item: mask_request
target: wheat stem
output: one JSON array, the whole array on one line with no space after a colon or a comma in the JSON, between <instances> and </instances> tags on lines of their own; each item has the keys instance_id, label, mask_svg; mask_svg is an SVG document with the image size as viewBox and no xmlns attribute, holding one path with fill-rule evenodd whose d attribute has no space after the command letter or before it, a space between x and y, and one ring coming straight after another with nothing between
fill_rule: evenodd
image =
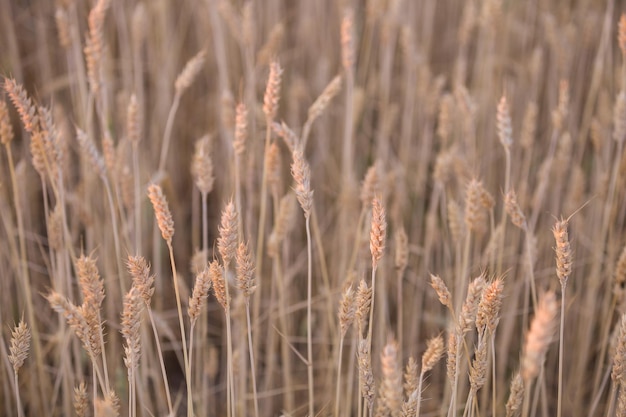
<instances>
[{"instance_id":1,"label":"wheat stem","mask_svg":"<svg viewBox=\"0 0 626 417\"><path fill-rule=\"evenodd\" d=\"M185 377L187 388L187 417L193 417L193 405L192 392L189 361L187 353L186 334L184 325L178 281L177 272L174 257L173 248L170 238L167 243L173 276L174 285L176 300L181 336L184 360L185 373Z\"/></svg>"}]
</instances>

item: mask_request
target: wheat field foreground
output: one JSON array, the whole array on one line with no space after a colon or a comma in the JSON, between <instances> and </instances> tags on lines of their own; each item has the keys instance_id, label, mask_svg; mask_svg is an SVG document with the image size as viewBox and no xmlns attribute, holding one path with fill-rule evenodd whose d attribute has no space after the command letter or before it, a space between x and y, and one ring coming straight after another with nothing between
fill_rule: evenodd
<instances>
[{"instance_id":1,"label":"wheat field foreground","mask_svg":"<svg viewBox=\"0 0 626 417\"><path fill-rule=\"evenodd\" d=\"M0 416L252 417L289 416L569 417L626 416L626 13L626 4L614 0L532 1L478 0L0 0Z\"/></svg>"}]
</instances>

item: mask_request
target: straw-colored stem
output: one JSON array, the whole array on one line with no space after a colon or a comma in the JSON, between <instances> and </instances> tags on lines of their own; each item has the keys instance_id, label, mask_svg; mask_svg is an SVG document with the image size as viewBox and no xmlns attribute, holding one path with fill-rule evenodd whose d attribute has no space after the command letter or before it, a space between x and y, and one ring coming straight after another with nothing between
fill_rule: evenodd
<instances>
[{"instance_id":1,"label":"straw-colored stem","mask_svg":"<svg viewBox=\"0 0 626 417\"><path fill-rule=\"evenodd\" d=\"M257 241L255 262L256 268L255 272L256 276L255 279L257 286L254 296L253 319L257 324L260 312L262 289L261 281L263 262L263 253L265 238L265 229L267 205L267 153L270 147L271 133L271 122L268 118L267 122L265 144L263 151L263 163L261 189L259 197L260 201L260 205L258 223Z\"/></svg>"},{"instance_id":2,"label":"straw-colored stem","mask_svg":"<svg viewBox=\"0 0 626 417\"><path fill-rule=\"evenodd\" d=\"M504 247L507 222L506 221L506 210L502 210L501 220L500 225L501 228L500 243L498 246L498 250L497 265L496 269L498 277L500 274L501 276ZM505 159L506 163L505 172L505 186L504 193L506 196L509 191L510 187L511 157L510 147L506 146L504 147L505 153Z\"/></svg>"},{"instance_id":3,"label":"straw-colored stem","mask_svg":"<svg viewBox=\"0 0 626 417\"><path fill-rule=\"evenodd\" d=\"M153 315L151 308L148 309L149 316L157 349L163 382L165 389L167 403L168 407L169 417L174 416L171 397L167 375L164 363L161 345Z\"/></svg>"},{"instance_id":4,"label":"straw-colored stem","mask_svg":"<svg viewBox=\"0 0 626 417\"><path fill-rule=\"evenodd\" d=\"M250 314L249 298L246 299L246 308L247 330L248 345L250 360L252 380L254 408L255 412L255 417L259 417L257 388L255 367L254 354L252 342L251 321Z\"/></svg>"},{"instance_id":5,"label":"straw-colored stem","mask_svg":"<svg viewBox=\"0 0 626 417\"><path fill-rule=\"evenodd\" d=\"M124 277L124 270L121 263L122 256L121 254L119 234L118 228L116 211L111 187L108 179L105 177L102 179L105 186L106 193L110 212L111 212L111 217L114 241L115 252L116 256L116 262L120 286L120 294L126 294L126 289Z\"/></svg>"},{"instance_id":6,"label":"straw-colored stem","mask_svg":"<svg viewBox=\"0 0 626 417\"><path fill-rule=\"evenodd\" d=\"M241 197L240 163L241 165L239 156L236 152L234 157L235 163L235 205L237 213L238 240L241 242L243 238L243 217ZM209 247L204 247L205 251Z\"/></svg>"},{"instance_id":7,"label":"straw-colored stem","mask_svg":"<svg viewBox=\"0 0 626 417\"><path fill-rule=\"evenodd\" d=\"M491 381L492 389L492 416L496 416L497 387L496 378L496 363L495 340L495 334L491 334L491 349L492 371L492 383Z\"/></svg>"},{"instance_id":8,"label":"straw-colored stem","mask_svg":"<svg viewBox=\"0 0 626 417\"><path fill-rule=\"evenodd\" d=\"M307 333L307 365L308 381L309 403L309 416L315 416L314 411L314 386L312 337L313 328L312 327L312 248L311 239L310 216L306 214L307 253Z\"/></svg>"},{"instance_id":9,"label":"straw-colored stem","mask_svg":"<svg viewBox=\"0 0 626 417\"><path fill-rule=\"evenodd\" d=\"M207 263L208 251L208 213L207 204L208 194L204 192L201 193L202 207L202 249L204 252L204 258L203 263ZM238 218L240 217L238 214Z\"/></svg>"},{"instance_id":10,"label":"straw-colored stem","mask_svg":"<svg viewBox=\"0 0 626 417\"><path fill-rule=\"evenodd\" d=\"M424 375L424 370L422 369L420 373L419 382L418 384L417 395L416 412L415 417L419 417L420 416L420 412L422 395L422 390Z\"/></svg>"},{"instance_id":11,"label":"straw-colored stem","mask_svg":"<svg viewBox=\"0 0 626 417\"><path fill-rule=\"evenodd\" d=\"M225 265L223 274L225 282L224 287L225 285L226 300L229 300L229 301L225 309L225 316L227 336L227 416L232 417L236 417L235 406L236 406L234 384L233 359L233 348L232 337L231 320L229 287L227 279L228 273L227 267Z\"/></svg>"},{"instance_id":12,"label":"straw-colored stem","mask_svg":"<svg viewBox=\"0 0 626 417\"><path fill-rule=\"evenodd\" d=\"M189 363L187 352L186 334L184 325L182 308L181 303L176 266L175 264L173 248L170 240L167 244L169 251L170 261L172 270L175 294L181 335L183 351L185 372L185 377L187 388L187 417L193 417L193 405L191 383Z\"/></svg>"},{"instance_id":13,"label":"straw-colored stem","mask_svg":"<svg viewBox=\"0 0 626 417\"><path fill-rule=\"evenodd\" d=\"M14 372L14 382L15 390L16 404L18 415L18 416L23 417L24 413L22 408L20 395L19 391L18 376L17 372Z\"/></svg>"},{"instance_id":14,"label":"straw-colored stem","mask_svg":"<svg viewBox=\"0 0 626 417\"><path fill-rule=\"evenodd\" d=\"M138 143L133 141L133 168L134 190L134 223L135 253L141 253L141 237L142 232L140 202L141 202L140 179L139 160Z\"/></svg>"},{"instance_id":15,"label":"straw-colored stem","mask_svg":"<svg viewBox=\"0 0 626 417\"><path fill-rule=\"evenodd\" d=\"M344 337L343 333L340 337L339 345L338 360L337 370L336 393L335 405L334 414L335 417L339 417L340 391L341 393L341 379L342 361L343 353Z\"/></svg>"},{"instance_id":16,"label":"straw-colored stem","mask_svg":"<svg viewBox=\"0 0 626 417\"><path fill-rule=\"evenodd\" d=\"M171 137L173 126L175 116L180 103L180 93L178 90L175 94L167 119L164 134L159 162L158 171L161 172L165 169L166 159L168 155L169 147L171 141Z\"/></svg>"},{"instance_id":17,"label":"straw-colored stem","mask_svg":"<svg viewBox=\"0 0 626 417\"><path fill-rule=\"evenodd\" d=\"M557 417L561 417L562 413L563 385L563 371L564 349L564 334L565 312L565 308L566 288L567 284L566 280L562 280L561 283L561 304L559 338L559 355L558 386L557 409Z\"/></svg>"}]
</instances>

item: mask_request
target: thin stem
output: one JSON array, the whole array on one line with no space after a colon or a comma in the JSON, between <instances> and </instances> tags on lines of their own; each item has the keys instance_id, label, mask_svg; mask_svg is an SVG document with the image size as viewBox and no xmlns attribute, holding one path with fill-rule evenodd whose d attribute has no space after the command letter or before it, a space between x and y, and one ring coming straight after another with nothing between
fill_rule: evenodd
<instances>
[{"instance_id":1,"label":"thin stem","mask_svg":"<svg viewBox=\"0 0 626 417\"><path fill-rule=\"evenodd\" d=\"M562 294L561 297L561 315L560 319L559 342L559 357L558 386L557 413L557 417L561 417L562 413L562 405L563 383L563 368L564 346L564 329L565 309L566 287L567 283L566 280L562 280L561 285Z\"/></svg>"},{"instance_id":2,"label":"thin stem","mask_svg":"<svg viewBox=\"0 0 626 417\"><path fill-rule=\"evenodd\" d=\"M497 399L496 392L497 387L496 380L496 364L495 341L495 334L491 334L491 343L492 365L492 384L491 382L492 388L492 416L496 416L496 397Z\"/></svg>"},{"instance_id":3,"label":"thin stem","mask_svg":"<svg viewBox=\"0 0 626 417\"><path fill-rule=\"evenodd\" d=\"M111 188L110 184L107 178L103 176L102 180L105 186L109 207L111 213L111 217L114 240L115 251L116 255L116 261L117 267L120 286L121 294L125 294L126 292L125 284L123 276L123 268L121 264L121 259L122 259L120 247L120 242L118 230L117 219L116 211Z\"/></svg>"},{"instance_id":4,"label":"thin stem","mask_svg":"<svg viewBox=\"0 0 626 417\"><path fill-rule=\"evenodd\" d=\"M165 388L166 398L168 407L169 417L173 417L174 415L172 404L171 397L167 375L164 363L162 351L160 342L156 326L152 312L152 309L148 307L148 311L152 329L154 334L155 342L157 348L160 365L163 381Z\"/></svg>"},{"instance_id":5,"label":"thin stem","mask_svg":"<svg viewBox=\"0 0 626 417\"><path fill-rule=\"evenodd\" d=\"M498 277L501 273L505 238L506 228L506 211L502 210L501 220L500 224L501 230L500 243L498 251L497 264L496 270ZM510 187L511 156L510 147L504 145L506 165L505 174L505 188L504 192L505 196L509 191Z\"/></svg>"},{"instance_id":6,"label":"thin stem","mask_svg":"<svg viewBox=\"0 0 626 417\"><path fill-rule=\"evenodd\" d=\"M18 416L23 417L24 415L22 408L20 395L19 393L18 376L17 372L14 372L14 385L15 387L16 405L18 413Z\"/></svg>"},{"instance_id":7,"label":"thin stem","mask_svg":"<svg viewBox=\"0 0 626 417\"><path fill-rule=\"evenodd\" d=\"M420 373L418 388L417 393L416 413L415 417L419 417L420 416L420 412L422 395L422 387L424 374L423 369Z\"/></svg>"},{"instance_id":8,"label":"thin stem","mask_svg":"<svg viewBox=\"0 0 626 417\"><path fill-rule=\"evenodd\" d=\"M312 340L312 316L311 312L312 300L312 257L310 219L310 215L306 215L307 250L307 321L307 362L308 380L309 402L309 416L315 416L314 411L314 386L313 363Z\"/></svg>"},{"instance_id":9,"label":"thin stem","mask_svg":"<svg viewBox=\"0 0 626 417\"><path fill-rule=\"evenodd\" d=\"M207 263L208 251L208 215L207 204L208 194L204 192L201 193L202 205L202 249L204 252L204 258L203 263ZM238 212L238 219L240 216Z\"/></svg>"},{"instance_id":10,"label":"thin stem","mask_svg":"<svg viewBox=\"0 0 626 417\"><path fill-rule=\"evenodd\" d=\"M265 239L265 229L267 205L267 156L270 145L271 135L271 125L272 121L268 119L266 131L265 144L263 151L263 167L262 174L261 191L259 196L260 200L260 208L259 215L255 265L256 263L256 277L257 288L254 294L254 318L256 324L260 313L261 296L262 292L261 283L261 278L263 262L263 251Z\"/></svg>"},{"instance_id":11,"label":"thin stem","mask_svg":"<svg viewBox=\"0 0 626 417\"><path fill-rule=\"evenodd\" d=\"M233 369L233 351L230 308L230 302L229 287L227 279L228 273L228 268L226 264L224 267L224 273L226 300L228 300L225 310L225 316L227 332L227 417L236 417L235 408L234 374Z\"/></svg>"},{"instance_id":12,"label":"thin stem","mask_svg":"<svg viewBox=\"0 0 626 417\"><path fill-rule=\"evenodd\" d=\"M170 260L172 269L174 285L178 315L181 334L182 343L184 359L185 375L187 390L187 413L188 417L193 417L193 406L190 374L189 361L187 353L186 335L184 326L182 309L178 284L177 272L174 257L173 248L170 240L166 242L169 250Z\"/></svg>"},{"instance_id":13,"label":"thin stem","mask_svg":"<svg viewBox=\"0 0 626 417\"><path fill-rule=\"evenodd\" d=\"M236 415L235 410L235 398L234 385L233 364L232 333L230 321L230 310L228 307L226 310L227 342L227 403L228 411L227 415L230 417L234 417Z\"/></svg>"},{"instance_id":14,"label":"thin stem","mask_svg":"<svg viewBox=\"0 0 626 417\"><path fill-rule=\"evenodd\" d=\"M340 416L339 415L340 391L341 383L342 356L343 356L344 335L342 334L340 337L339 347L337 372L336 393L335 408L334 415L336 417Z\"/></svg>"},{"instance_id":15,"label":"thin stem","mask_svg":"<svg viewBox=\"0 0 626 417\"><path fill-rule=\"evenodd\" d=\"M141 215L140 204L141 200L140 187L139 161L138 144L139 143L133 142L133 162L134 194L134 217L135 249L135 253L141 253L141 237L142 232L141 221Z\"/></svg>"},{"instance_id":16,"label":"thin stem","mask_svg":"<svg viewBox=\"0 0 626 417\"><path fill-rule=\"evenodd\" d=\"M258 400L256 378L255 367L254 354L252 342L251 324L250 313L249 300L249 296L246 300L246 312L247 324L248 344L250 359L251 370L254 401L255 417L259 417L258 404Z\"/></svg>"},{"instance_id":17,"label":"thin stem","mask_svg":"<svg viewBox=\"0 0 626 417\"><path fill-rule=\"evenodd\" d=\"M168 153L169 147L171 140L171 135L175 116L180 103L180 93L177 91L175 94L168 116L164 133L164 136L162 144L158 170L160 173L164 170Z\"/></svg>"}]
</instances>

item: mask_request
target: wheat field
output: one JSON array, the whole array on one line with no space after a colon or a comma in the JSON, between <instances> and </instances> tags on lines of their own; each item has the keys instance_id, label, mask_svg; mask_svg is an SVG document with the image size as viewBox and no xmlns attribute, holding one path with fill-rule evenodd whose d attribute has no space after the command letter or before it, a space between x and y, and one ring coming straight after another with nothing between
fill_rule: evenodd
<instances>
[{"instance_id":1,"label":"wheat field","mask_svg":"<svg viewBox=\"0 0 626 417\"><path fill-rule=\"evenodd\" d=\"M0 414L7 416L318 416L557 417L626 416L626 25L625 4L616 1L392 0L0 0Z\"/></svg>"}]
</instances>

